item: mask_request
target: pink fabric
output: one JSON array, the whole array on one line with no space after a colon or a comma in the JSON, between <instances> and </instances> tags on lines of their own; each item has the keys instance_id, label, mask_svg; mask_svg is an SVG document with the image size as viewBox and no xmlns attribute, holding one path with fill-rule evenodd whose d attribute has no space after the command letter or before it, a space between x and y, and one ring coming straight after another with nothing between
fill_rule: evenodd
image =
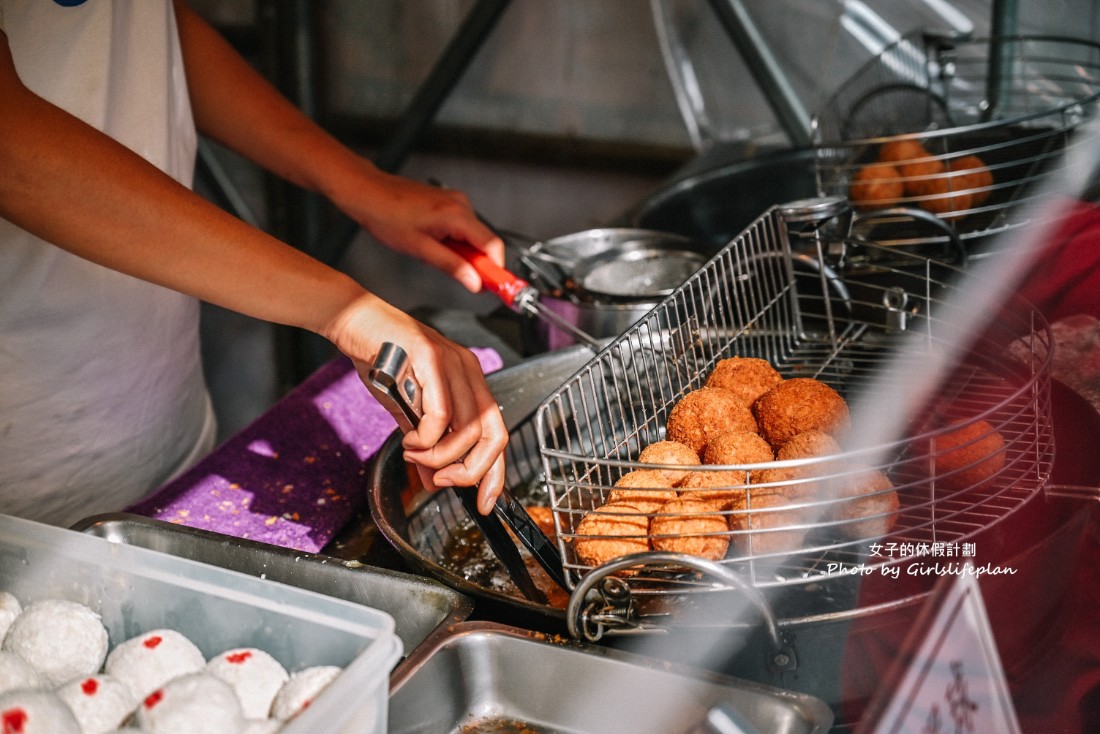
<instances>
[{"instance_id":1,"label":"pink fabric","mask_svg":"<svg viewBox=\"0 0 1100 734\"><path fill-rule=\"evenodd\" d=\"M186 473L127 510L134 513L174 523L309 552L319 552L347 522L364 501L368 462L397 427L391 417L372 397L347 359L340 357L321 368L249 426L223 444ZM486 373L502 367L501 357L491 349L473 349Z\"/></svg>"}]
</instances>

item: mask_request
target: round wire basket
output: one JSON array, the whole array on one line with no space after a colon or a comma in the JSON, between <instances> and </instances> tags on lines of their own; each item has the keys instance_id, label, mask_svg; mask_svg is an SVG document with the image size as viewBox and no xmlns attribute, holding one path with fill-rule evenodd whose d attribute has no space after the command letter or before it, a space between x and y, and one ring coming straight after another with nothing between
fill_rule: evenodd
<instances>
[{"instance_id":1,"label":"round wire basket","mask_svg":"<svg viewBox=\"0 0 1100 734\"><path fill-rule=\"evenodd\" d=\"M967 245L1025 222L1028 200L1036 194L1036 183L1054 170L1075 140L1071 134L1096 113L1100 89L1100 45L1086 40L1052 37L1020 36L959 40L925 33L906 36L881 52L835 92L814 116L815 160L819 194L848 196L859 209L872 210L906 207L931 212L952 225ZM883 245L898 246L943 242L943 234L910 217L883 216L862 234Z\"/></svg>"},{"instance_id":2,"label":"round wire basket","mask_svg":"<svg viewBox=\"0 0 1100 734\"><path fill-rule=\"evenodd\" d=\"M847 399L875 392L877 372L891 359L925 360L944 347L939 334L966 306L953 298L958 270L940 262L859 239L823 237L821 228L796 232L774 207L644 318L608 346L542 403L535 417L540 453L565 568L575 584L608 559L584 552L601 544L608 558L648 550L700 554L760 588L821 588L822 583L875 569L935 561L977 561L985 534L1042 492L1054 463L1049 388L1051 337L1049 326L1030 304L1009 302L972 346L928 405L909 419L904 436L868 450L833 449L789 459L718 465L655 464L638 460L644 448L667 439L670 416L687 395L702 390L720 362L734 357L766 359L785 379L808 378L827 385ZM667 597L717 588L673 567L642 569L623 575L633 591ZM672 500L704 500L705 506L655 506ZM682 479L701 472L715 480L691 485ZM646 471L647 482L624 484L624 476ZM654 471L673 473L673 481L654 481ZM585 522L600 512L602 523Z\"/></svg>"}]
</instances>

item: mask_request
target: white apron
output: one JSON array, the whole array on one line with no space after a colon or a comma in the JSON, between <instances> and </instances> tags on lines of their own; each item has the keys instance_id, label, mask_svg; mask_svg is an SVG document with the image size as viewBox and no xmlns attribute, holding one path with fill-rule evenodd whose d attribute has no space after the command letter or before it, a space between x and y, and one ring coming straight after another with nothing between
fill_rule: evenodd
<instances>
[{"instance_id":1,"label":"white apron","mask_svg":"<svg viewBox=\"0 0 1100 734\"><path fill-rule=\"evenodd\" d=\"M214 420L201 369L198 332L199 304L194 299L96 265L57 248L0 219L0 512L65 526L94 513L122 510L192 463L213 445ZM6 33L20 78L32 91L112 137L189 187L192 179L196 141L173 11L169 0L0 0L0 27Z\"/></svg>"}]
</instances>

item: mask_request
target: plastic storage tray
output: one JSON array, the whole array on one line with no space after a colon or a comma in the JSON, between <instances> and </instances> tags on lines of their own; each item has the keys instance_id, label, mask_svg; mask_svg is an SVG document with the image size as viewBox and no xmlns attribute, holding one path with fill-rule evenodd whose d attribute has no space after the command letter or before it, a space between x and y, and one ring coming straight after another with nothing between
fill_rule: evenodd
<instances>
[{"instance_id":1,"label":"plastic storage tray","mask_svg":"<svg viewBox=\"0 0 1100 734\"><path fill-rule=\"evenodd\" d=\"M87 518L72 526L77 530L116 542L139 546L331 596L380 610L392 616L395 622L395 631L407 653L434 635L443 634L449 625L467 618L473 610L473 600L441 583L421 577L320 554L314 554L229 536L127 513L110 513Z\"/></svg>"},{"instance_id":2,"label":"plastic storage tray","mask_svg":"<svg viewBox=\"0 0 1100 734\"><path fill-rule=\"evenodd\" d=\"M387 686L391 668L402 653L392 617L381 611L301 589L134 546L113 543L99 537L0 515L0 587L27 603L46 598L62 598L86 604L101 615L113 645L150 629L173 628L190 638L208 658L235 646L253 646L267 651L292 672L313 665L338 665L345 669L313 703L280 731L289 734L321 732L367 734L387 731Z\"/></svg>"}]
</instances>

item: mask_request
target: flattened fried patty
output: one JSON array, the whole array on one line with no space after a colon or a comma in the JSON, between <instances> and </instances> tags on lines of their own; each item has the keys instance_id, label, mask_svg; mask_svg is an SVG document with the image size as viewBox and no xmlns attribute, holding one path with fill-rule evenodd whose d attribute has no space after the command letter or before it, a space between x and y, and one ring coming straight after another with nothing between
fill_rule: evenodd
<instances>
[{"instance_id":1,"label":"flattened fried patty","mask_svg":"<svg viewBox=\"0 0 1100 734\"><path fill-rule=\"evenodd\" d=\"M678 496L671 479L665 472L659 470L639 469L624 474L616 483L608 498L608 503L617 502L663 502Z\"/></svg>"},{"instance_id":2,"label":"flattened fried patty","mask_svg":"<svg viewBox=\"0 0 1100 734\"><path fill-rule=\"evenodd\" d=\"M608 503L597 508L583 517L576 529L575 547L578 558L585 564L597 566L624 555L650 550L648 538L649 517L635 505L624 502Z\"/></svg>"},{"instance_id":3,"label":"flattened fried patty","mask_svg":"<svg viewBox=\"0 0 1100 734\"><path fill-rule=\"evenodd\" d=\"M681 499L667 501L650 520L649 529L652 547L656 550L683 553L717 561L724 557L729 543L727 521L707 503L692 499Z\"/></svg>"}]
</instances>

